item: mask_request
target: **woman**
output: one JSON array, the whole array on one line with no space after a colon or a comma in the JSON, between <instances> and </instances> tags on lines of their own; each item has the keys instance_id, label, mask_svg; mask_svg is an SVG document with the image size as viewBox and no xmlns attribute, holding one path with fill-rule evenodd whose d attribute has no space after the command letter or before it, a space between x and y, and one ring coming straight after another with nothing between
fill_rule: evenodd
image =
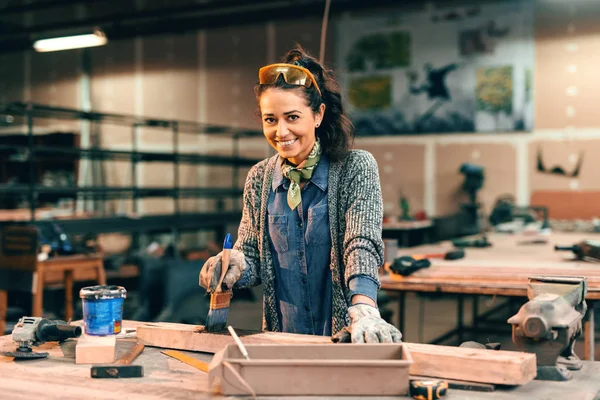
<instances>
[{"instance_id":1,"label":"woman","mask_svg":"<svg viewBox=\"0 0 600 400\"><path fill-rule=\"evenodd\" d=\"M379 285L378 267L383 264L382 221L382 198L376 161L367 151L350 150L354 136L353 126L343 111L339 86L329 71L300 48L287 53L283 63L265 66L259 70L259 83L255 89L266 139L278 154L255 165L248 174L243 194L243 214L230 262L223 284L226 288L264 285L263 330L332 336L348 325L353 342L400 342L401 333L381 318L376 302ZM200 274L200 285L210 292L215 290L221 269L221 253L207 260Z\"/></svg>"}]
</instances>

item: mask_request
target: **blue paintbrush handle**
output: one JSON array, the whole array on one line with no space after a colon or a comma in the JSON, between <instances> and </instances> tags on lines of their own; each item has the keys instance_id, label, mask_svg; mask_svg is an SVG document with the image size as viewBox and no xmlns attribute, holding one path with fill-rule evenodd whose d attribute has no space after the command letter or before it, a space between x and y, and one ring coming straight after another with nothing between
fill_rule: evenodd
<instances>
[{"instance_id":1,"label":"blue paintbrush handle","mask_svg":"<svg viewBox=\"0 0 600 400\"><path fill-rule=\"evenodd\" d=\"M227 234L224 241L223 245L223 249L232 249L232 238L230 233L227 233Z\"/></svg>"},{"instance_id":2,"label":"blue paintbrush handle","mask_svg":"<svg viewBox=\"0 0 600 400\"><path fill-rule=\"evenodd\" d=\"M221 274L216 290L218 292L222 291L222 286L223 280L229 267L230 255L232 247L232 243L231 234L228 233L225 238L223 246L222 259L222 263Z\"/></svg>"}]
</instances>

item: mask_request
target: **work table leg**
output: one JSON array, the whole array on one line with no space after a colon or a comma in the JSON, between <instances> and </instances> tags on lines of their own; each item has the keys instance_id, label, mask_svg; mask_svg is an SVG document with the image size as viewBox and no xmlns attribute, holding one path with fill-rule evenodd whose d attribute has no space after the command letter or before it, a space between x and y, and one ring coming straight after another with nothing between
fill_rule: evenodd
<instances>
[{"instance_id":1,"label":"work table leg","mask_svg":"<svg viewBox=\"0 0 600 400\"><path fill-rule=\"evenodd\" d=\"M44 284L44 275L43 268L38 268L34 275L35 288L35 292L33 296L33 316L38 317L42 317L43 311L43 306Z\"/></svg>"},{"instance_id":2,"label":"work table leg","mask_svg":"<svg viewBox=\"0 0 600 400\"><path fill-rule=\"evenodd\" d=\"M103 260L99 259L96 267L97 271L97 277L99 286L100 285L106 285L106 276L103 264Z\"/></svg>"},{"instance_id":3,"label":"work table leg","mask_svg":"<svg viewBox=\"0 0 600 400\"><path fill-rule=\"evenodd\" d=\"M586 318L584 324L584 339L585 355L585 359L590 361L594 361L595 357L595 329L594 306L594 301L589 301L588 299L587 303L588 307Z\"/></svg>"},{"instance_id":4,"label":"work table leg","mask_svg":"<svg viewBox=\"0 0 600 400\"><path fill-rule=\"evenodd\" d=\"M4 333L6 326L6 317L8 301L7 296L7 292L4 290L0 290L0 336L4 335Z\"/></svg>"},{"instance_id":5,"label":"work table leg","mask_svg":"<svg viewBox=\"0 0 600 400\"><path fill-rule=\"evenodd\" d=\"M462 344L464 340L464 329L465 331L464 322L464 298L462 294L459 294L457 301L457 332L458 340L459 344Z\"/></svg>"},{"instance_id":6,"label":"work table leg","mask_svg":"<svg viewBox=\"0 0 600 400\"><path fill-rule=\"evenodd\" d=\"M72 319L73 315L73 270L66 270L64 273L65 298L65 319L68 323Z\"/></svg>"},{"instance_id":7,"label":"work table leg","mask_svg":"<svg viewBox=\"0 0 600 400\"><path fill-rule=\"evenodd\" d=\"M404 328L405 330L405 308L406 292L402 291L400 292L399 293L399 306L398 310L399 314L398 317L399 325L398 329L399 329L403 336L402 340L406 342L406 338L404 337L405 333Z\"/></svg>"}]
</instances>

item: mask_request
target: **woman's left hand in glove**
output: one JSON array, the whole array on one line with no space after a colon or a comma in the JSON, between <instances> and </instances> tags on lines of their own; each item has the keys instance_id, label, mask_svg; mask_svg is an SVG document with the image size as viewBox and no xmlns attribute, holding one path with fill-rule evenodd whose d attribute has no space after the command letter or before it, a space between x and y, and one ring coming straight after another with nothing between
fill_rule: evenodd
<instances>
[{"instance_id":1,"label":"woman's left hand in glove","mask_svg":"<svg viewBox=\"0 0 600 400\"><path fill-rule=\"evenodd\" d=\"M401 342L402 334L397 328L387 322L382 318L378 309L370 305L364 304L354 304L348 310L351 321L349 328L352 343L396 343Z\"/></svg>"}]
</instances>

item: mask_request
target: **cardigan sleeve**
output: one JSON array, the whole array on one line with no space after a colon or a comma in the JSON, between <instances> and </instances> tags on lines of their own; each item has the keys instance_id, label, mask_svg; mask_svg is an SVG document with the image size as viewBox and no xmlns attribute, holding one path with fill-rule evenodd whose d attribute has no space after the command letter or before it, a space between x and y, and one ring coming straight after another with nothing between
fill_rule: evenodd
<instances>
[{"instance_id":1,"label":"cardigan sleeve","mask_svg":"<svg viewBox=\"0 0 600 400\"><path fill-rule=\"evenodd\" d=\"M383 213L383 203L378 168L376 161L370 153L365 151L354 151L350 155L343 172L343 177L340 182L346 195L347 200L345 214L346 229L344 234L343 255L345 269L344 276L347 288L351 279L358 275L365 275L375 280L379 289L379 268L384 262L382 233Z\"/></svg>"},{"instance_id":2,"label":"cardigan sleeve","mask_svg":"<svg viewBox=\"0 0 600 400\"><path fill-rule=\"evenodd\" d=\"M246 262L246 269L242 277L235 285L236 288L243 288L256 286L261 283L260 274L260 262L258 221L259 211L256 199L260 199L260 191L261 175L259 172L261 164L254 166L248 173L244 187L243 196L243 206L242 217L239 227L237 240L233 248L240 251L244 254Z\"/></svg>"}]
</instances>

